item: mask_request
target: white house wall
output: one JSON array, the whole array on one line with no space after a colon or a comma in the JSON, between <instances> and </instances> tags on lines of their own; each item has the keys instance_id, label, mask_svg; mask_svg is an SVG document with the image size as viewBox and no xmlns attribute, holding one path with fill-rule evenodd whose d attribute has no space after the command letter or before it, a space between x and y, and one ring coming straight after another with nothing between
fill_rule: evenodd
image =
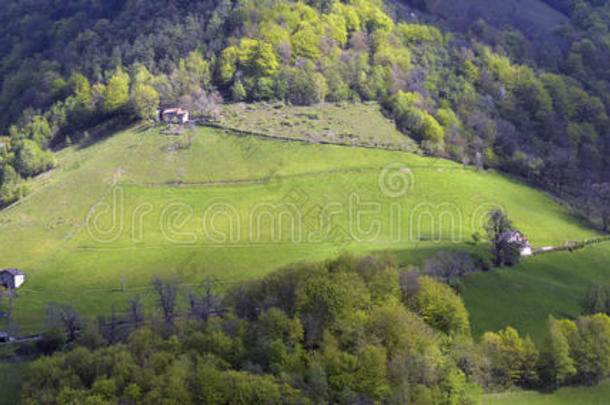
<instances>
[{"instance_id":1,"label":"white house wall","mask_svg":"<svg viewBox=\"0 0 610 405\"><path fill-rule=\"evenodd\" d=\"M23 284L24 280L24 275L17 275L14 280L15 284L15 288L17 288L21 285Z\"/></svg>"}]
</instances>

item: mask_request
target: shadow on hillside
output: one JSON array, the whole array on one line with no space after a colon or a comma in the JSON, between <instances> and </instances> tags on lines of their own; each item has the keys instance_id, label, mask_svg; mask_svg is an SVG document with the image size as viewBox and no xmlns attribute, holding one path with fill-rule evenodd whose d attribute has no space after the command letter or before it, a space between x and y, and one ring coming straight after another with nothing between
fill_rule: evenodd
<instances>
[{"instance_id":1,"label":"shadow on hillside","mask_svg":"<svg viewBox=\"0 0 610 405\"><path fill-rule=\"evenodd\" d=\"M544 194L549 198L564 208L561 212L557 212L557 218L566 222L572 225L575 225L592 230L602 235L601 224L594 221L584 213L570 204L565 200L559 197L548 190L543 185L530 182L526 179L515 174L496 170L494 172L503 177L505 180L517 185L522 185L536 190Z\"/></svg>"},{"instance_id":2,"label":"shadow on hillside","mask_svg":"<svg viewBox=\"0 0 610 405\"><path fill-rule=\"evenodd\" d=\"M105 139L117 133L125 130L135 123L133 120L126 121L120 118L114 118L103 122L83 132L83 136L79 141L77 148L80 150L88 148Z\"/></svg>"},{"instance_id":3,"label":"shadow on hillside","mask_svg":"<svg viewBox=\"0 0 610 405\"><path fill-rule=\"evenodd\" d=\"M584 215L583 213L575 211L569 207L565 207L570 211L568 212L562 212L559 216L559 218L569 223L581 226L581 227L588 228L596 232L600 235L604 234L601 229L600 224L596 223L590 218ZM559 203L565 206L560 200Z\"/></svg>"},{"instance_id":4,"label":"shadow on hillside","mask_svg":"<svg viewBox=\"0 0 610 405\"><path fill-rule=\"evenodd\" d=\"M421 266L428 259L434 256L441 251L457 251L461 250L470 252L475 257L484 257L488 255L489 246L483 243L475 245L467 242L455 243L444 240L440 242L428 241L422 241L410 247L404 248L391 248L376 250L371 252L371 256L383 256L389 254L394 255L400 267L413 266Z\"/></svg>"}]
</instances>

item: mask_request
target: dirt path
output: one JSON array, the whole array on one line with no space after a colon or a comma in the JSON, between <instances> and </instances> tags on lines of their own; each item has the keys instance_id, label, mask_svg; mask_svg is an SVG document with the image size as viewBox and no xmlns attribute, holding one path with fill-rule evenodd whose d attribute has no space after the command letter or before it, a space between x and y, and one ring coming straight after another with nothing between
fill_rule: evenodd
<instances>
[{"instance_id":1,"label":"dirt path","mask_svg":"<svg viewBox=\"0 0 610 405\"><path fill-rule=\"evenodd\" d=\"M120 168L114 173L112 181L112 186L115 186L118 182L119 181L121 176L125 171L124 169Z\"/></svg>"}]
</instances>

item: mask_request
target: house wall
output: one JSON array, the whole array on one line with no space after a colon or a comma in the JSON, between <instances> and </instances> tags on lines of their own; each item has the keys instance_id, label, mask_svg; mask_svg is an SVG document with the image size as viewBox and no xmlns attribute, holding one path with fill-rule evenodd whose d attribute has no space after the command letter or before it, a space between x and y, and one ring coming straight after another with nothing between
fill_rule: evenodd
<instances>
[{"instance_id":1,"label":"house wall","mask_svg":"<svg viewBox=\"0 0 610 405\"><path fill-rule=\"evenodd\" d=\"M168 123L173 122L177 122L183 124L187 123L189 120L189 115L188 111L184 114L180 115L174 114L176 113L166 114L162 114L162 121Z\"/></svg>"},{"instance_id":2,"label":"house wall","mask_svg":"<svg viewBox=\"0 0 610 405\"><path fill-rule=\"evenodd\" d=\"M15 288L17 288L21 285L23 284L25 278L24 275L19 275L15 277Z\"/></svg>"}]
</instances>

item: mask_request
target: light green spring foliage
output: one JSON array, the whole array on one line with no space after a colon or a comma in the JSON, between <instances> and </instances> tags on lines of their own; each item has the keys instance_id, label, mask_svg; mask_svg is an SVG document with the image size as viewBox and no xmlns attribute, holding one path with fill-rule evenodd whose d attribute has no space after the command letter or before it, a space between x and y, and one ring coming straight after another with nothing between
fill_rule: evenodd
<instances>
[{"instance_id":1,"label":"light green spring foliage","mask_svg":"<svg viewBox=\"0 0 610 405\"><path fill-rule=\"evenodd\" d=\"M130 79L128 74L123 72L121 68L118 68L114 75L109 80L103 94L103 108L105 112L112 113L117 111L123 107L127 102L129 98L129 85Z\"/></svg>"},{"instance_id":2,"label":"light green spring foliage","mask_svg":"<svg viewBox=\"0 0 610 405\"><path fill-rule=\"evenodd\" d=\"M468 313L460 297L446 284L438 281L430 277L427 276L418 278L419 289L413 298L413 307L422 317L429 324L449 335L470 334L470 327Z\"/></svg>"},{"instance_id":3,"label":"light green spring foliage","mask_svg":"<svg viewBox=\"0 0 610 405\"><path fill-rule=\"evenodd\" d=\"M262 40L257 40L245 38L240 41L240 46L232 46L223 50L221 58L220 74L223 81L228 82L232 80L233 76L238 69L243 69L246 74L258 77L273 76L276 72L279 66L277 59L271 44Z\"/></svg>"},{"instance_id":4,"label":"light green spring foliage","mask_svg":"<svg viewBox=\"0 0 610 405\"><path fill-rule=\"evenodd\" d=\"M158 92L152 86L145 84L138 84L132 91L132 98L134 111L139 118L144 119L152 119L156 117L156 112L159 106L160 101Z\"/></svg>"},{"instance_id":5,"label":"light green spring foliage","mask_svg":"<svg viewBox=\"0 0 610 405\"><path fill-rule=\"evenodd\" d=\"M145 66L139 63L135 63L135 64L131 66L130 73L131 83L132 89L139 85L144 84L150 84L154 83L155 77Z\"/></svg>"},{"instance_id":6,"label":"light green spring foliage","mask_svg":"<svg viewBox=\"0 0 610 405\"><path fill-rule=\"evenodd\" d=\"M71 87L74 94L79 104L85 108L90 108L92 100L91 89L90 83L86 77L79 73L73 73L70 80Z\"/></svg>"},{"instance_id":7,"label":"light green spring foliage","mask_svg":"<svg viewBox=\"0 0 610 405\"><path fill-rule=\"evenodd\" d=\"M103 107L104 99L106 91L106 85L102 83L95 83L91 88L91 93L92 103L93 107L99 111L103 111Z\"/></svg>"},{"instance_id":8,"label":"light green spring foliage","mask_svg":"<svg viewBox=\"0 0 610 405\"><path fill-rule=\"evenodd\" d=\"M235 81L231 87L231 92L233 100L238 101L242 101L246 99L247 95L246 91L242 83L238 80L239 81Z\"/></svg>"},{"instance_id":9,"label":"light green spring foliage","mask_svg":"<svg viewBox=\"0 0 610 405\"><path fill-rule=\"evenodd\" d=\"M488 332L483 335L481 342L483 349L490 358L491 366L494 371L499 377L497 383L506 387L518 384L527 385L535 382L537 378L536 371L536 365L539 355L538 351L529 337L523 338L519 335L518 331L511 327L508 327L498 333Z\"/></svg>"},{"instance_id":10,"label":"light green spring foliage","mask_svg":"<svg viewBox=\"0 0 610 405\"><path fill-rule=\"evenodd\" d=\"M414 135L415 138L428 144L433 148L444 143L445 130L433 116L427 111L423 109L424 105L423 97L418 93L399 91L389 99L388 106L396 120L397 125L402 129ZM452 117L449 112L445 110L441 113L441 117L449 124L455 124L459 122L455 116Z\"/></svg>"},{"instance_id":11,"label":"light green spring foliage","mask_svg":"<svg viewBox=\"0 0 610 405\"><path fill-rule=\"evenodd\" d=\"M143 403L163 403L170 400L182 403L261 403L274 404L300 402L352 403L360 399L383 402L399 395L404 403L470 403L475 400L479 391L442 346L443 335L399 302L393 291L398 288L398 277L383 278L384 274L397 276L395 265L372 258L358 259L345 255L322 263L301 263L273 273L264 278L234 286L226 293L224 304L228 311L224 317L212 316L205 321L190 319L177 320L173 326L157 323L151 328L134 329L124 341L107 347L94 327L89 329L77 340L75 349L39 359L31 365L22 394L25 403L61 404L75 402L137 400ZM380 293L380 303L374 306L366 299L372 292L374 274L386 280L386 293ZM163 339L158 332L168 327L173 333Z\"/></svg>"},{"instance_id":12,"label":"light green spring foliage","mask_svg":"<svg viewBox=\"0 0 610 405\"><path fill-rule=\"evenodd\" d=\"M397 26L397 33L405 43L422 44L429 44L435 46L442 46L444 41L442 33L435 27L427 25L400 23Z\"/></svg>"},{"instance_id":13,"label":"light green spring foliage","mask_svg":"<svg viewBox=\"0 0 610 405\"><path fill-rule=\"evenodd\" d=\"M193 51L186 56L186 57L179 60L177 69L172 73L172 80L175 82L176 90L180 95L186 95L198 89L208 87L210 83L210 69L209 62L203 58L202 54L198 51Z\"/></svg>"},{"instance_id":14,"label":"light green spring foliage","mask_svg":"<svg viewBox=\"0 0 610 405\"><path fill-rule=\"evenodd\" d=\"M8 204L12 203L25 195L26 190L21 177L11 165L4 165L1 173L2 175L2 184L0 188L0 202L3 204Z\"/></svg>"},{"instance_id":15,"label":"light green spring foliage","mask_svg":"<svg viewBox=\"0 0 610 405\"><path fill-rule=\"evenodd\" d=\"M515 329L508 327L497 333L486 332L480 341L484 351L490 359L493 373L499 376L497 383L503 386L520 385L530 386L539 384L555 387L563 383L583 381L596 382L610 374L610 317L604 314L596 314L589 316L581 316L577 321L564 319L556 320L550 316L547 327L547 336L539 352L529 338L522 338ZM540 370L539 376L536 369Z\"/></svg>"},{"instance_id":16,"label":"light green spring foliage","mask_svg":"<svg viewBox=\"0 0 610 405\"><path fill-rule=\"evenodd\" d=\"M570 356L570 344L568 337L573 324L566 320L557 320L553 317L549 315L547 336L541 354L542 361L547 371L547 378L551 381L560 384L577 373L576 361Z\"/></svg>"},{"instance_id":17,"label":"light green spring foliage","mask_svg":"<svg viewBox=\"0 0 610 405\"><path fill-rule=\"evenodd\" d=\"M257 99L269 92L261 92L261 79L276 81L276 88L271 90L269 97L286 98L297 104L305 102L309 104L328 99L338 101L353 98L377 99L385 96L392 69L406 70L411 66L410 53L395 33L394 23L382 10L381 5L373 1L360 0L347 3L334 2L327 12L320 14L313 8L321 5L277 1L270 4L262 4L256 1L241 1L240 6L244 13L253 17L245 24L258 23L257 30L253 30L253 36L242 38L238 45L229 46L222 51L220 63L220 78L225 83L232 84L237 71L246 76L241 81L249 97ZM292 78L303 64L303 59L319 63L316 87L303 88L300 93L309 93L305 98L302 94L292 97L293 92L285 91L282 82L285 78L276 76L283 73ZM349 52L353 62L346 63L341 59L343 52ZM368 53L372 51L373 58L369 60ZM329 90L320 92L317 88Z\"/></svg>"},{"instance_id":18,"label":"light green spring foliage","mask_svg":"<svg viewBox=\"0 0 610 405\"><path fill-rule=\"evenodd\" d=\"M25 177L30 177L52 168L56 163L55 158L51 151L42 151L37 142L27 139L19 142L16 148L16 168L19 173Z\"/></svg>"}]
</instances>

